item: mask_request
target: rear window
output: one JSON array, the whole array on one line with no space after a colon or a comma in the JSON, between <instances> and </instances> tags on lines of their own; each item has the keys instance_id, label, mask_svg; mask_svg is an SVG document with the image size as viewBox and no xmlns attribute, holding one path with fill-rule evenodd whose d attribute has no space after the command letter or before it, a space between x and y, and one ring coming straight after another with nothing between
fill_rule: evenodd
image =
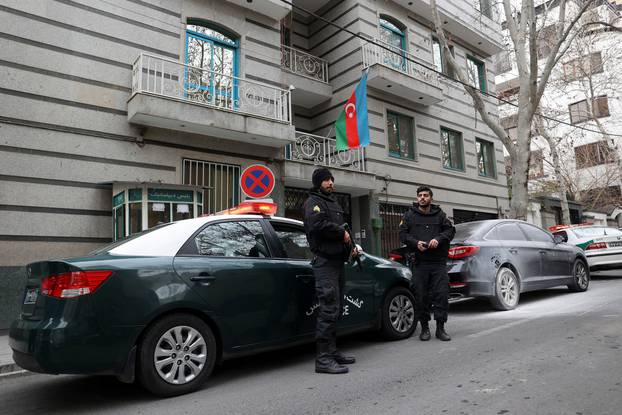
<instances>
[{"instance_id":1,"label":"rear window","mask_svg":"<svg viewBox=\"0 0 622 415\"><path fill-rule=\"evenodd\" d=\"M615 228L605 227L593 227L587 228L580 228L572 229L572 231L578 238L595 237L610 235L622 235L622 231Z\"/></svg>"},{"instance_id":2,"label":"rear window","mask_svg":"<svg viewBox=\"0 0 622 415\"><path fill-rule=\"evenodd\" d=\"M455 225L456 233L454 237L454 240L462 241L467 239L473 235L481 226L481 222L468 222Z\"/></svg>"}]
</instances>

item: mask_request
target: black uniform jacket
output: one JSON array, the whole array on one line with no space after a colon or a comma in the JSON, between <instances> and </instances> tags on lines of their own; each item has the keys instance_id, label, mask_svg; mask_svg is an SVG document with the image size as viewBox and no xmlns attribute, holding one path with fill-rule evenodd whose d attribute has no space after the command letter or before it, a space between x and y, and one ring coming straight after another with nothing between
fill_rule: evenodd
<instances>
[{"instance_id":1,"label":"black uniform jacket","mask_svg":"<svg viewBox=\"0 0 622 415\"><path fill-rule=\"evenodd\" d=\"M349 255L348 249L344 242L344 237L345 231L344 226L345 222L343 210L336 200L329 195L323 193L318 189L310 189L309 197L304 204L304 224L306 234L311 250L315 255L329 259L335 259L346 260Z\"/></svg>"},{"instance_id":2,"label":"black uniform jacket","mask_svg":"<svg viewBox=\"0 0 622 415\"><path fill-rule=\"evenodd\" d=\"M455 228L445 214L438 205L431 205L429 213L424 213L420 211L418 205L414 204L404 215L400 224L400 241L408 246L411 252L415 253L415 263L437 262L441 263L447 260L449 245L455 234ZM428 242L435 238L439 243L438 247L434 249L428 249L423 252L419 251L417 245L419 241Z\"/></svg>"}]
</instances>

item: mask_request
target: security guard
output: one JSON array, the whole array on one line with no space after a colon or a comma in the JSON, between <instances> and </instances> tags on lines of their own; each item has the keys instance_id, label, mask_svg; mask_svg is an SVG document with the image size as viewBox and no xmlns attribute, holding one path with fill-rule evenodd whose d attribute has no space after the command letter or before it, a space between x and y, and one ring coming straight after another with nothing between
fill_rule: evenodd
<instances>
[{"instance_id":1,"label":"security guard","mask_svg":"<svg viewBox=\"0 0 622 415\"><path fill-rule=\"evenodd\" d=\"M417 202L404 215L399 227L400 240L414 253L415 259L413 266L413 282L415 294L415 310L416 318L421 324L420 340L427 341L431 338L429 327L430 315L432 310L436 324L436 337L443 341L451 340L444 327L447 320L449 291L449 284L446 264L450 242L455 234L455 228L440 207L431 203L433 194L432 190L426 186L422 186L417 189Z\"/></svg>"},{"instance_id":2,"label":"security guard","mask_svg":"<svg viewBox=\"0 0 622 415\"><path fill-rule=\"evenodd\" d=\"M342 308L343 291L345 282L345 270L344 263L350 255L351 237L344 227L345 222L342 208L332 196L334 179L330 171L326 168L318 168L313 172L312 179L313 186L310 190L309 196L304 205L304 222L306 235L314 257L311 263L315 280L316 293L319 303L316 328L316 336L317 348L315 368L316 373L340 374L349 372L345 364L351 364L355 362L355 358L342 355L336 348L336 337L337 321Z\"/></svg>"}]
</instances>

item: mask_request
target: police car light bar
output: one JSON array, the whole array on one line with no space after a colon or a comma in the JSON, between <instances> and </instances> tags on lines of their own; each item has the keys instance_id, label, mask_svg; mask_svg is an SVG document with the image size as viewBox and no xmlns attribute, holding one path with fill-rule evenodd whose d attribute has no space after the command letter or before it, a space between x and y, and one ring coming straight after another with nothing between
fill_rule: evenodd
<instances>
[{"instance_id":1,"label":"police car light bar","mask_svg":"<svg viewBox=\"0 0 622 415\"><path fill-rule=\"evenodd\" d=\"M239 205L229 209L218 212L216 215L220 215L227 214L231 215L254 214L266 215L270 216L276 214L278 206L270 199L258 199L254 200L246 200L240 203Z\"/></svg>"}]
</instances>

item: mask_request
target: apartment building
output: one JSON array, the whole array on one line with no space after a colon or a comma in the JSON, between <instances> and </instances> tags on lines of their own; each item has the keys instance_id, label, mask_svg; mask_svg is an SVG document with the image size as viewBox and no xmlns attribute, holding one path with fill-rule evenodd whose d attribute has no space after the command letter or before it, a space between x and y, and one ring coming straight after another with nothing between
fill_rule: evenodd
<instances>
[{"instance_id":1,"label":"apartment building","mask_svg":"<svg viewBox=\"0 0 622 415\"><path fill-rule=\"evenodd\" d=\"M112 241L162 223L220 211L244 200L239 183L241 170L256 163L270 167L278 179L272 196L279 205L279 214L297 218L316 165L330 166L336 179L336 189L358 242L368 251L382 255L399 244L396 228L402 213L411 205L418 185L431 185L436 200L455 222L495 217L508 211L508 199L502 145L479 118L462 86L453 81L431 30L431 13L428 1L295 0L293 5L277 0L0 0L0 206L0 328L6 327L17 311L24 279L24 265L34 260L83 254ZM457 61L469 71L473 84L494 94L495 75L491 57L503 48L498 19L487 1L476 5L464 0L442 0L438 6ZM371 145L364 149L336 152L333 124L364 70L368 70L368 102ZM486 98L490 113L497 114L496 101ZM321 17L346 28L356 36L327 24ZM315 12L320 18L307 15L299 7Z\"/></svg>"},{"instance_id":2,"label":"apartment building","mask_svg":"<svg viewBox=\"0 0 622 415\"><path fill-rule=\"evenodd\" d=\"M611 136L622 132L622 104L619 99L622 86L622 75L619 70L622 59L621 33L614 31L612 27L622 28L621 6L604 1L597 1L583 14L577 24L579 32L562 58L553 70L541 102L541 112L551 118L543 123L544 129L552 139L560 160L560 170L568 185L568 193L571 198L582 203L584 212L576 203L570 208L573 222L592 221L607 223L601 216L608 216L610 221L622 224L622 215L617 207L622 205L621 188L622 182L621 171L622 148L619 144L620 137ZM534 130L531 152L529 190L534 197L559 196L557 189L558 178L555 172L551 149L547 141ZM539 16L538 56L542 67L551 50L559 10L556 3L542 1L537 9ZM515 103L519 91L517 66L510 53L504 52L497 59L497 81L499 95ZM503 104L500 108L501 121L512 137L516 126L516 107ZM558 200L546 209L554 215L544 215L539 225L550 226L561 221L560 205ZM532 217L545 204L538 202L532 206ZM570 3L569 16L573 15L581 4ZM596 22L603 22L613 26L604 26Z\"/></svg>"}]
</instances>

